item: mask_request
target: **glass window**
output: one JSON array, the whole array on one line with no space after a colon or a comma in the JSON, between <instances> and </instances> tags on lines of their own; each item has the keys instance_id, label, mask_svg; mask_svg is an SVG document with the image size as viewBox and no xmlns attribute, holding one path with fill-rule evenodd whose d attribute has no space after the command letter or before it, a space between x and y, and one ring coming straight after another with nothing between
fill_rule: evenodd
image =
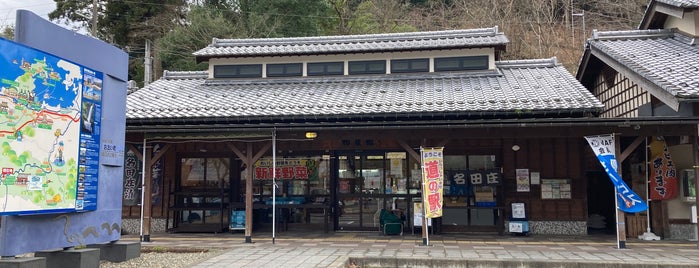
<instances>
[{"instance_id":1,"label":"glass window","mask_svg":"<svg viewBox=\"0 0 699 268\"><path fill-rule=\"evenodd\" d=\"M214 65L214 78L249 78L262 77L262 64L253 64L249 65Z\"/></svg>"},{"instance_id":2,"label":"glass window","mask_svg":"<svg viewBox=\"0 0 699 268\"><path fill-rule=\"evenodd\" d=\"M180 185L183 187L229 187L230 183L230 163L228 158L181 158L181 181Z\"/></svg>"},{"instance_id":3,"label":"glass window","mask_svg":"<svg viewBox=\"0 0 699 268\"><path fill-rule=\"evenodd\" d=\"M287 64L267 64L267 74L266 72L267 77L285 77L302 76L302 63L289 63Z\"/></svg>"},{"instance_id":4,"label":"glass window","mask_svg":"<svg viewBox=\"0 0 699 268\"><path fill-rule=\"evenodd\" d=\"M411 59L391 60L391 73L400 73L423 72L429 72L429 59L424 58L422 59Z\"/></svg>"},{"instance_id":5,"label":"glass window","mask_svg":"<svg viewBox=\"0 0 699 268\"><path fill-rule=\"evenodd\" d=\"M350 75L359 74L386 74L386 61L382 60L375 60L373 61L350 61L348 64L348 72Z\"/></svg>"},{"instance_id":6,"label":"glass window","mask_svg":"<svg viewBox=\"0 0 699 268\"><path fill-rule=\"evenodd\" d=\"M434 60L434 71L449 71L472 70L488 70L489 56L469 56L467 57L458 57L436 58Z\"/></svg>"},{"instance_id":7,"label":"glass window","mask_svg":"<svg viewBox=\"0 0 699 268\"><path fill-rule=\"evenodd\" d=\"M344 75L344 62L320 62L316 63L307 63L307 75L310 76L334 75Z\"/></svg>"}]
</instances>

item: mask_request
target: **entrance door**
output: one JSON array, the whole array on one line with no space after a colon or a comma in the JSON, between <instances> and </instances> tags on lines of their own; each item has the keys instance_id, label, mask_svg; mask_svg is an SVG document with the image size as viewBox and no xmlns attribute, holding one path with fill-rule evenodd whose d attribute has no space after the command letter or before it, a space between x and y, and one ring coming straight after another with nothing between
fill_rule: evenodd
<instances>
[{"instance_id":1,"label":"entrance door","mask_svg":"<svg viewBox=\"0 0 699 268\"><path fill-rule=\"evenodd\" d=\"M380 224L380 213L383 208L398 214L406 215L409 197L408 192L409 188L407 172L408 168L405 152L379 152L377 153L346 153L338 155L337 159L338 175L336 196L339 204L339 211L336 215L339 230L379 230Z\"/></svg>"},{"instance_id":2,"label":"entrance door","mask_svg":"<svg viewBox=\"0 0 699 268\"><path fill-rule=\"evenodd\" d=\"M441 230L447 232L468 232L497 231L500 218L501 204L497 203L497 197L500 193L499 185L487 185L487 174L496 170L496 160L494 155L450 155L445 157L445 172L449 175L445 180L443 214L441 221Z\"/></svg>"},{"instance_id":3,"label":"entrance door","mask_svg":"<svg viewBox=\"0 0 699 268\"><path fill-rule=\"evenodd\" d=\"M231 157L184 156L179 158L179 178L175 184L175 189L171 194L175 204L171 209L174 215L173 231L188 232L220 232L227 228L229 219L228 206L231 188Z\"/></svg>"}]
</instances>

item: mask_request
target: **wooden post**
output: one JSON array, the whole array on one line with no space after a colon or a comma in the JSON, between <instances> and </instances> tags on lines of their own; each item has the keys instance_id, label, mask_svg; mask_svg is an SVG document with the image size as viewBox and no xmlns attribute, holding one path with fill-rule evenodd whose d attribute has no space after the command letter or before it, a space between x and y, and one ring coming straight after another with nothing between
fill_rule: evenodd
<instances>
[{"instance_id":1,"label":"wooden post","mask_svg":"<svg viewBox=\"0 0 699 268\"><path fill-rule=\"evenodd\" d=\"M245 213L246 217L245 224L245 243L252 243L251 234L252 236L253 214L253 166L254 164L252 152L253 148L252 143L248 143L246 151L246 180Z\"/></svg>"},{"instance_id":2,"label":"wooden post","mask_svg":"<svg viewBox=\"0 0 699 268\"><path fill-rule=\"evenodd\" d=\"M273 145L270 143L265 144L257 154L253 155L253 143L247 143L246 152L244 153L235 146L231 144L228 145L231 150L242 160L246 167L245 172L246 176L245 199L245 243L252 243L253 208L253 175L254 163Z\"/></svg>"},{"instance_id":3,"label":"wooden post","mask_svg":"<svg viewBox=\"0 0 699 268\"><path fill-rule=\"evenodd\" d=\"M150 242L151 217L152 213L151 201L152 197L151 191L152 185L151 177L152 163L151 164L152 147L146 146L145 154L144 158L145 160L144 162L146 166L144 170L145 170L143 185L143 201L141 205L143 209L143 234L142 241L146 242Z\"/></svg>"},{"instance_id":4,"label":"wooden post","mask_svg":"<svg viewBox=\"0 0 699 268\"><path fill-rule=\"evenodd\" d=\"M694 179L693 183L695 184L695 189L699 189L699 174L699 151L698 153L699 147L699 143L697 139L699 138L699 125L698 125L695 133L697 136L692 137L692 151L694 175ZM697 218L691 219L690 222L695 221L696 227L699 231L699 215ZM695 209L699 209L699 198L695 198ZM699 248L699 239L697 242L697 248ZM695 197L699 197L699 194L696 194ZM668 210L663 210L666 211Z\"/></svg>"}]
</instances>

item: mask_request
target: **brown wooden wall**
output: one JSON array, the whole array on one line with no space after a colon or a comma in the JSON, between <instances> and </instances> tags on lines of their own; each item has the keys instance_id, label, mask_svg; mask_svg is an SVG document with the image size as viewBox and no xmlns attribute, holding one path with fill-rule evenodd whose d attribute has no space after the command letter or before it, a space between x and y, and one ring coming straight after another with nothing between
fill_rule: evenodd
<instances>
[{"instance_id":1,"label":"brown wooden wall","mask_svg":"<svg viewBox=\"0 0 699 268\"><path fill-rule=\"evenodd\" d=\"M507 215L510 215L510 203L515 202L524 202L528 216L530 220L586 220L587 183L582 170L582 165L588 155L594 157L591 151L587 149L584 139L580 138L533 138L516 140L512 139L506 141L503 150L504 157L503 162L505 180L504 197ZM515 169L527 168L531 172L540 172L541 179L570 179L571 187L571 199L541 199L541 185L530 185L530 192L517 192L515 177ZM515 144L519 145L521 149L515 153L510 147Z\"/></svg>"},{"instance_id":2,"label":"brown wooden wall","mask_svg":"<svg viewBox=\"0 0 699 268\"><path fill-rule=\"evenodd\" d=\"M413 149L418 147L426 141L429 145L443 143L445 147L445 154L495 154L499 165L503 168L505 182L502 188L504 198L501 199L506 207L506 215L510 215L510 202L525 202L528 215L531 220L586 220L586 205L587 196L586 183L582 166L586 163L595 163L596 159L582 137L512 138L479 138L450 138L429 140L419 139L405 139ZM167 208L171 203L169 193L174 186L174 180L177 176L176 165L177 152L195 153L205 149L210 153L217 152L232 152L226 143L206 143L188 142L186 143L173 143L163 158L163 184L160 193L161 202L152 208L152 218L163 218L167 216ZM572 199L541 199L540 185L531 185L530 192L516 192L515 170L519 168L526 168L533 172L540 172L542 179L571 179ZM320 139L314 142L302 142L280 141L276 148L285 153L305 150L318 150L327 153L333 150L367 149L366 144L356 145L353 138L351 145L343 145L341 141L344 137L335 137L329 140ZM383 138L375 137L371 149L403 150L394 137L390 135ZM140 206L125 206L123 210L123 218L138 218L140 214ZM511 149L515 143L522 149L516 152ZM363 137L360 143L365 143L368 136L354 134ZM244 149L244 145L238 144L238 148ZM258 149L262 144L255 144ZM595 168L599 168L598 161Z\"/></svg>"}]
</instances>

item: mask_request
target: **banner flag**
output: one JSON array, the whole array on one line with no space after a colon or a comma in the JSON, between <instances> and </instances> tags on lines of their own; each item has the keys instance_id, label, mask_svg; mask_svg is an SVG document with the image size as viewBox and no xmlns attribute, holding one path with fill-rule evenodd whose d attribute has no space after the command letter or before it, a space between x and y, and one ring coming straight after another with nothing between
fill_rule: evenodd
<instances>
[{"instance_id":1,"label":"banner flag","mask_svg":"<svg viewBox=\"0 0 699 268\"><path fill-rule=\"evenodd\" d=\"M618 164L615 155L615 144L613 134L607 134L609 135L589 136L585 137L606 172L610 178L616 189L617 197L617 202L619 205L619 209L625 212L634 213L644 211L648 209L646 202L627 185L618 173Z\"/></svg>"},{"instance_id":2,"label":"banner flag","mask_svg":"<svg viewBox=\"0 0 699 268\"><path fill-rule=\"evenodd\" d=\"M425 209L425 218L437 218L442 216L443 194L444 175L443 162L443 148L428 148L430 149L421 148L421 155L423 166L423 203L426 204Z\"/></svg>"},{"instance_id":3,"label":"banner flag","mask_svg":"<svg viewBox=\"0 0 699 268\"><path fill-rule=\"evenodd\" d=\"M649 146L652 159L650 161L650 185L649 189L650 195L650 200L661 200L672 199L676 197L678 193L677 186L677 173L675 165L670 156L664 137L660 136L655 136Z\"/></svg>"}]
</instances>

